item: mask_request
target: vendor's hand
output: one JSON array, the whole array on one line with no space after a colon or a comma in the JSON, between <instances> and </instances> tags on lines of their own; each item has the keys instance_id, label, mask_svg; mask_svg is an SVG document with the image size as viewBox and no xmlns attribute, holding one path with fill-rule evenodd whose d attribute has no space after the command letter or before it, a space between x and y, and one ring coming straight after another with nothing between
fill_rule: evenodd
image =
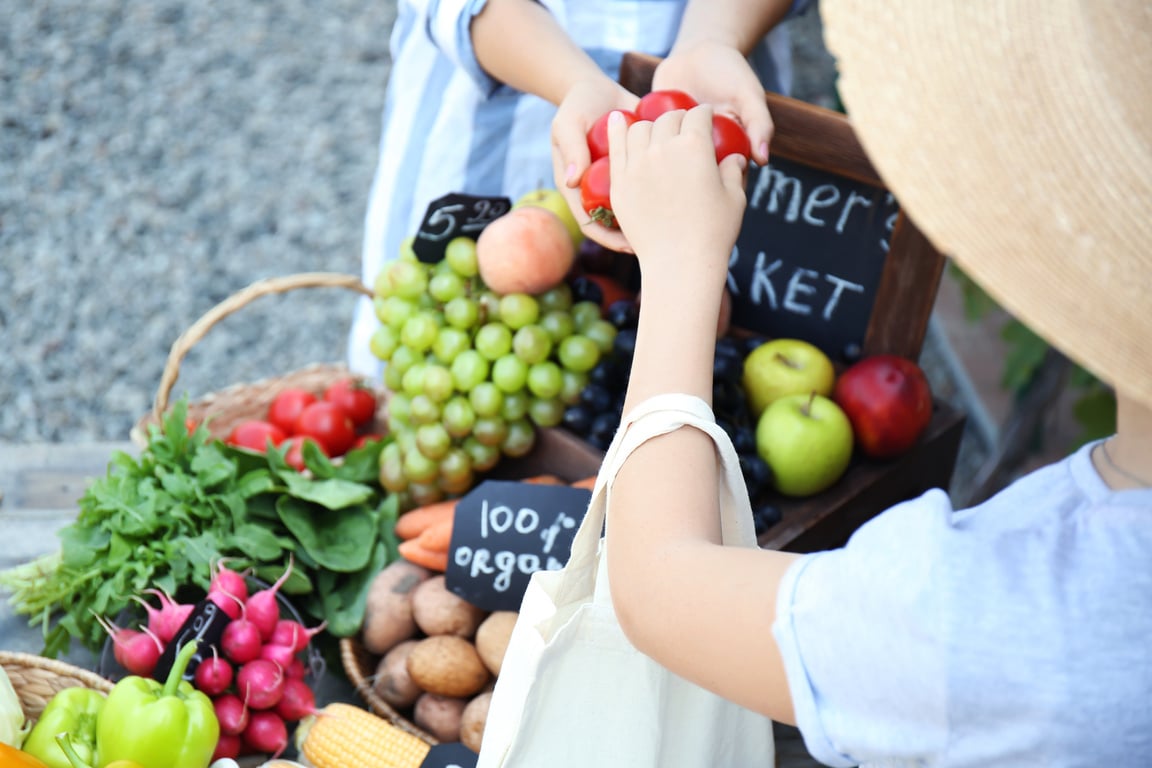
<instances>
[{"instance_id":1,"label":"vendor's hand","mask_svg":"<svg viewBox=\"0 0 1152 768\"><path fill-rule=\"evenodd\" d=\"M609 122L612 200L614 213L640 261L647 295L651 271L654 285L662 286L670 279L700 288L713 281L718 293L727 275L727 260L740 229L745 203L743 176L747 161L738 154L729 155L717 166L712 139L712 107L703 105L690 110L665 113L652 123L641 121L629 127L616 115Z\"/></svg>"},{"instance_id":2,"label":"vendor's hand","mask_svg":"<svg viewBox=\"0 0 1152 768\"><path fill-rule=\"evenodd\" d=\"M605 247L616 251L631 252L631 248L620 232L593 222L582 206L579 187L581 178L590 164L590 156L586 136L593 123L604 114L614 109L633 110L639 98L606 76L601 79L581 81L571 88L560 105L552 123L552 149L555 186L564 196L586 236Z\"/></svg>"},{"instance_id":3,"label":"vendor's hand","mask_svg":"<svg viewBox=\"0 0 1152 768\"><path fill-rule=\"evenodd\" d=\"M680 49L674 49L655 69L652 90L679 89L691 94L698 102L710 104L716 112L734 117L742 124L751 141L752 159L762 166L768 162L768 149L773 131L773 124L766 104L764 87L745 57L736 49L715 41L700 41Z\"/></svg>"}]
</instances>

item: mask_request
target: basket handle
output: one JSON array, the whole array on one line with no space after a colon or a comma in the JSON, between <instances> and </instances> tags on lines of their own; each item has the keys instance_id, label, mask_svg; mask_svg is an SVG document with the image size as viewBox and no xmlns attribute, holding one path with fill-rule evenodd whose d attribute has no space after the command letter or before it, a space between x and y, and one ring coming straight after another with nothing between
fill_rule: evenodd
<instances>
[{"instance_id":1,"label":"basket handle","mask_svg":"<svg viewBox=\"0 0 1152 768\"><path fill-rule=\"evenodd\" d=\"M364 285L359 277L339 273L311 272L262 279L223 300L204 314L183 332L172 345L163 371L153 406L153 415L157 420L161 419L168 405L171 392L179 375L181 363L190 350L215 324L262 296L283 293L301 288L338 287L353 291L369 297L374 297L373 291Z\"/></svg>"}]
</instances>

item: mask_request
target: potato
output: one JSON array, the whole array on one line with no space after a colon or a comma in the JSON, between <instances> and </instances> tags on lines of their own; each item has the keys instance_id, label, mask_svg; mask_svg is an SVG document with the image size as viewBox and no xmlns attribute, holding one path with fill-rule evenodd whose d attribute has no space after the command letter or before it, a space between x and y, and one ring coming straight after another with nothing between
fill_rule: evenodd
<instances>
[{"instance_id":1,"label":"potato","mask_svg":"<svg viewBox=\"0 0 1152 768\"><path fill-rule=\"evenodd\" d=\"M418 641L413 639L403 641L393 647L379 661L373 683L373 690L382 699L393 707L404 708L411 706L423 692L410 677L407 670L407 657Z\"/></svg>"},{"instance_id":2,"label":"potato","mask_svg":"<svg viewBox=\"0 0 1152 768\"><path fill-rule=\"evenodd\" d=\"M454 742L460 739L462 714L469 700L462 698L447 697L429 693L423 693L416 702L413 711L413 722L442 742Z\"/></svg>"},{"instance_id":3,"label":"potato","mask_svg":"<svg viewBox=\"0 0 1152 768\"><path fill-rule=\"evenodd\" d=\"M475 638L475 642L478 654L489 671L494 675L499 675L502 663L518 614L514 611L494 611L481 624L477 630Z\"/></svg>"},{"instance_id":4,"label":"potato","mask_svg":"<svg viewBox=\"0 0 1152 768\"><path fill-rule=\"evenodd\" d=\"M490 675L480 658L475 647L469 640L453 635L435 635L417 641L417 645L409 653L406 664L407 670L412 680L425 691L443 696L460 698L472 696L481 690L488 681Z\"/></svg>"},{"instance_id":5,"label":"potato","mask_svg":"<svg viewBox=\"0 0 1152 768\"><path fill-rule=\"evenodd\" d=\"M444 574L438 574L418 585L412 593L412 611L416 626L428 635L453 635L465 638L471 638L488 613L448 590Z\"/></svg>"},{"instance_id":6,"label":"potato","mask_svg":"<svg viewBox=\"0 0 1152 768\"><path fill-rule=\"evenodd\" d=\"M417 626L413 616L412 593L421 584L425 582L433 575L432 571L399 558L381 570L372 581L367 598L361 632L361 641L366 650L377 655L385 654L400 642L416 635Z\"/></svg>"},{"instance_id":7,"label":"potato","mask_svg":"<svg viewBox=\"0 0 1152 768\"><path fill-rule=\"evenodd\" d=\"M460 725L459 740L468 748L478 753L480 752L483 734L488 714L492 696L489 691L478 695L469 701L461 716Z\"/></svg>"}]
</instances>

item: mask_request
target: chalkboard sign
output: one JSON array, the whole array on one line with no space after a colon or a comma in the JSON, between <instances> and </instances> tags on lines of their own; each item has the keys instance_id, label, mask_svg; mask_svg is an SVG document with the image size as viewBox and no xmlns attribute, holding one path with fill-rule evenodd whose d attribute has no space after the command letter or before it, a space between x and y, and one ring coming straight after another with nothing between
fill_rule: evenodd
<instances>
[{"instance_id":1,"label":"chalkboard sign","mask_svg":"<svg viewBox=\"0 0 1152 768\"><path fill-rule=\"evenodd\" d=\"M171 640L166 645L152 674L155 679L162 680L166 679L180 650L189 642L197 642L198 650L192 657L184 673L183 679L191 681L198 666L205 658L211 658L213 646L218 647L224 630L232 619L215 603L208 599L202 599L196 606Z\"/></svg>"},{"instance_id":2,"label":"chalkboard sign","mask_svg":"<svg viewBox=\"0 0 1152 768\"><path fill-rule=\"evenodd\" d=\"M751 166L746 187L747 203L743 224L730 261L728 286L733 298L732 322L740 327L774 337L802 338L820 347L835 360L850 362L860 357L899 209L890 192L780 158L772 158L766 167Z\"/></svg>"},{"instance_id":3,"label":"chalkboard sign","mask_svg":"<svg viewBox=\"0 0 1152 768\"><path fill-rule=\"evenodd\" d=\"M506 197L475 196L458 193L451 193L431 202L413 241L413 249L420 261L428 263L437 263L443 258L447 244L457 236L477 238L486 225L511 209L511 200Z\"/></svg>"},{"instance_id":4,"label":"chalkboard sign","mask_svg":"<svg viewBox=\"0 0 1152 768\"><path fill-rule=\"evenodd\" d=\"M478 762L478 754L470 749L460 742L449 742L433 746L421 764L420 768L475 768Z\"/></svg>"},{"instance_id":5,"label":"chalkboard sign","mask_svg":"<svg viewBox=\"0 0 1152 768\"><path fill-rule=\"evenodd\" d=\"M568 559L573 538L591 499L590 490L566 486L489 480L478 485L456 504L446 579L447 588L476 606L489 611L518 609L531 574L538 570L560 569Z\"/></svg>"}]
</instances>

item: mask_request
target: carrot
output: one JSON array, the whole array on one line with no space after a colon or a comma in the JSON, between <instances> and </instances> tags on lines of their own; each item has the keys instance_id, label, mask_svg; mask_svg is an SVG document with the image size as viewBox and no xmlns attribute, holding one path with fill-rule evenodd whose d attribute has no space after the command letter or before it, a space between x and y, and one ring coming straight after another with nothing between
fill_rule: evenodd
<instances>
[{"instance_id":1,"label":"carrot","mask_svg":"<svg viewBox=\"0 0 1152 768\"><path fill-rule=\"evenodd\" d=\"M593 475L575 481L570 484L571 487L593 490L597 479L597 475Z\"/></svg>"},{"instance_id":2,"label":"carrot","mask_svg":"<svg viewBox=\"0 0 1152 768\"><path fill-rule=\"evenodd\" d=\"M400 515L394 527L394 531L397 537L405 540L414 539L420 535L424 529L436 522L452 518L458 499L450 499L417 507Z\"/></svg>"},{"instance_id":3,"label":"carrot","mask_svg":"<svg viewBox=\"0 0 1152 768\"><path fill-rule=\"evenodd\" d=\"M428 550L421 546L417 539L409 539L401 542L398 547L400 555L410 562L433 571L442 572L446 571L448 563L448 553L446 548L444 552L436 552Z\"/></svg>"},{"instance_id":4,"label":"carrot","mask_svg":"<svg viewBox=\"0 0 1152 768\"><path fill-rule=\"evenodd\" d=\"M432 552L448 552L453 529L454 517L450 517L444 520L436 522L424 529L416 539L420 546Z\"/></svg>"}]
</instances>

